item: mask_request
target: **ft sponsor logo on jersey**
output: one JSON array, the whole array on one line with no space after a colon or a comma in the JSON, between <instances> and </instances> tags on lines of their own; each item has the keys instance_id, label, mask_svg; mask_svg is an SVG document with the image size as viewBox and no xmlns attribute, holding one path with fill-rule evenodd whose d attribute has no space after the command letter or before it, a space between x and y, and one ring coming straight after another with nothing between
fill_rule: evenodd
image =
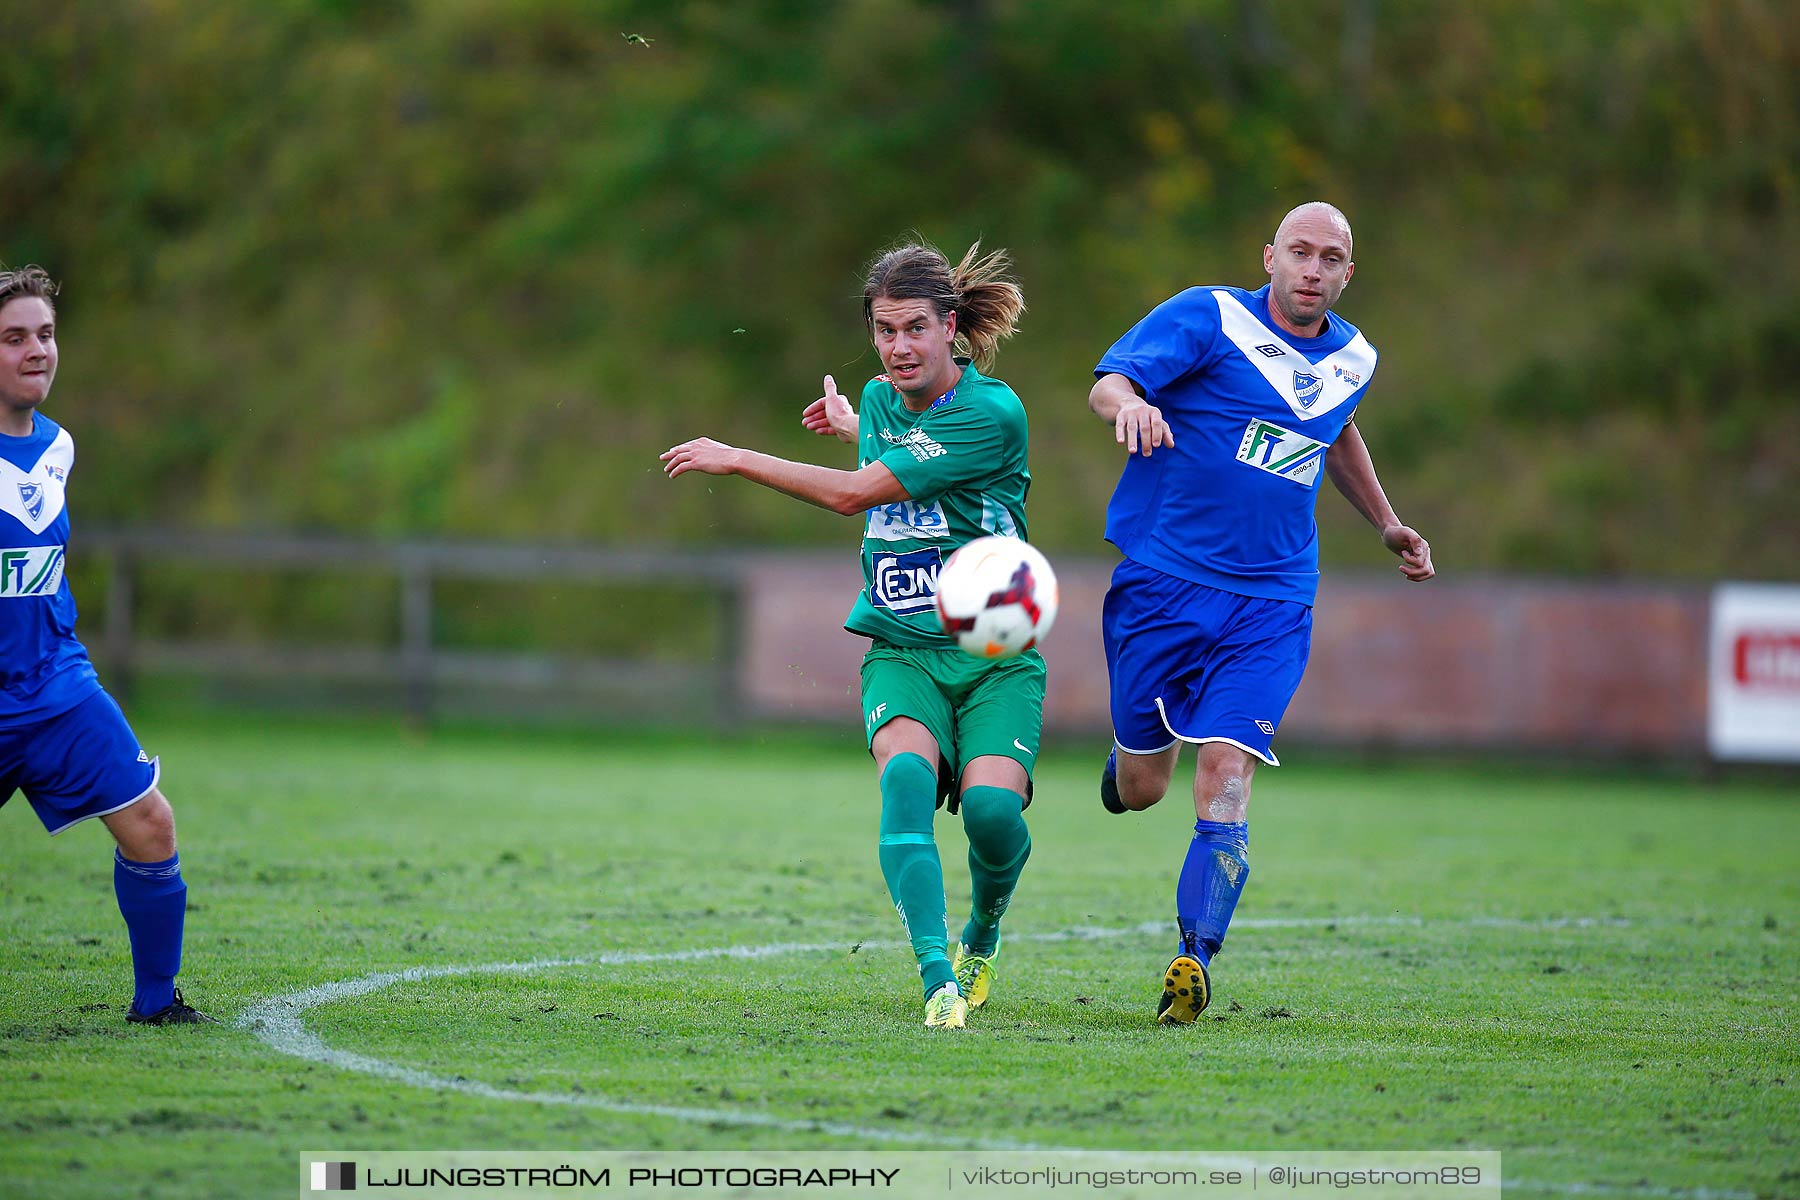
<instances>
[{"instance_id":1,"label":"ft sponsor logo on jersey","mask_svg":"<svg viewBox=\"0 0 1800 1200\"><path fill-rule=\"evenodd\" d=\"M54 594L58 589L63 577L65 562L65 548L61 545L0 550L0 599L19 598Z\"/></svg>"},{"instance_id":2,"label":"ft sponsor logo on jersey","mask_svg":"<svg viewBox=\"0 0 1800 1200\"><path fill-rule=\"evenodd\" d=\"M1325 444L1260 419L1254 419L1249 422L1236 456L1237 460L1262 470L1305 486L1311 486L1317 479L1320 465L1328 448Z\"/></svg>"},{"instance_id":3,"label":"ft sponsor logo on jersey","mask_svg":"<svg viewBox=\"0 0 1800 1200\"><path fill-rule=\"evenodd\" d=\"M902 553L877 552L873 557L869 598L872 605L904 616L933 609L937 577L942 564L939 549L929 547Z\"/></svg>"}]
</instances>

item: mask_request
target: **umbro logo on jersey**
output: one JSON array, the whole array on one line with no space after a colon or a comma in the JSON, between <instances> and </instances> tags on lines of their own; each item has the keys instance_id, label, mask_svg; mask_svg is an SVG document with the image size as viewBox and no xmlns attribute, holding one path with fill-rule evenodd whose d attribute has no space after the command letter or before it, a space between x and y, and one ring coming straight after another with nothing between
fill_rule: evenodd
<instances>
[{"instance_id":1,"label":"umbro logo on jersey","mask_svg":"<svg viewBox=\"0 0 1800 1200\"><path fill-rule=\"evenodd\" d=\"M141 763L147 764L151 761L146 752L140 749L138 760Z\"/></svg>"},{"instance_id":2,"label":"umbro logo on jersey","mask_svg":"<svg viewBox=\"0 0 1800 1200\"><path fill-rule=\"evenodd\" d=\"M45 500L45 492L42 486L34 482L27 482L18 484L22 502L30 518L34 521L41 516Z\"/></svg>"},{"instance_id":3,"label":"umbro logo on jersey","mask_svg":"<svg viewBox=\"0 0 1800 1200\"><path fill-rule=\"evenodd\" d=\"M1273 344L1265 343L1254 347L1257 352L1269 358L1278 358L1283 356L1286 352L1284 348Z\"/></svg>"},{"instance_id":4,"label":"umbro logo on jersey","mask_svg":"<svg viewBox=\"0 0 1800 1200\"><path fill-rule=\"evenodd\" d=\"M1317 400L1323 389L1323 381L1319 376L1309 373L1294 371L1293 383L1296 400L1303 409L1308 409Z\"/></svg>"}]
</instances>

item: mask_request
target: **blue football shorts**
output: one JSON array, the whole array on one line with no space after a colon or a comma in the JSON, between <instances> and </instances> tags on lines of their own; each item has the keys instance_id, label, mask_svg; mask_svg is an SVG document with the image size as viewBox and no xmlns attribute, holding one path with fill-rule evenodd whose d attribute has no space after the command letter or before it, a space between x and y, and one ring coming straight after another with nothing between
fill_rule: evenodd
<instances>
[{"instance_id":1,"label":"blue football shorts","mask_svg":"<svg viewBox=\"0 0 1800 1200\"><path fill-rule=\"evenodd\" d=\"M157 786L161 764L145 754L115 700L101 689L75 707L39 723L0 730L0 805L21 789L51 836L89 818L104 816L135 804Z\"/></svg>"},{"instance_id":2,"label":"blue football shorts","mask_svg":"<svg viewBox=\"0 0 1800 1200\"><path fill-rule=\"evenodd\" d=\"M1279 765L1270 745L1304 672L1310 651L1312 608L1299 602L1247 597L1188 581L1126 559L1116 569L1104 603L1102 628L1111 686L1111 712L1117 744L1124 753L1155 754L1178 742L1229 742L1271 765Z\"/></svg>"}]
</instances>

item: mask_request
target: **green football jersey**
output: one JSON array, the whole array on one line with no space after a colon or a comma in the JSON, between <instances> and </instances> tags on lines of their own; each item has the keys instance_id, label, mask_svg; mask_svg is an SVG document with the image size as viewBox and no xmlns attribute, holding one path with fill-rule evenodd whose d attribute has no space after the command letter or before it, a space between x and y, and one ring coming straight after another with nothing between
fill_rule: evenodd
<instances>
[{"instance_id":1,"label":"green football jersey","mask_svg":"<svg viewBox=\"0 0 1800 1200\"><path fill-rule=\"evenodd\" d=\"M942 564L957 547L987 534L1027 537L1025 502L1029 487L1027 418L1021 401L1007 385L966 365L955 387L922 414L906 409L903 396L883 374L864 387L859 408L859 467L879 461L889 468L912 498L868 509L861 555L865 586L844 624L849 631L895 645L947 649L955 645L942 631L935 612L936 578Z\"/></svg>"}]
</instances>

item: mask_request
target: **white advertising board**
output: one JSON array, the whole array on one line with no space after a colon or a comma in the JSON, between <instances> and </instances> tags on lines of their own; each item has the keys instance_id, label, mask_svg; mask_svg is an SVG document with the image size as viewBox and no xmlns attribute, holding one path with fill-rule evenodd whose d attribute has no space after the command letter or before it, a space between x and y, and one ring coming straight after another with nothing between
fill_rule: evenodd
<instances>
[{"instance_id":1,"label":"white advertising board","mask_svg":"<svg viewBox=\"0 0 1800 1200\"><path fill-rule=\"evenodd\" d=\"M1709 746L1718 759L1800 762L1800 584L1719 584L1712 595L1709 663Z\"/></svg>"}]
</instances>

